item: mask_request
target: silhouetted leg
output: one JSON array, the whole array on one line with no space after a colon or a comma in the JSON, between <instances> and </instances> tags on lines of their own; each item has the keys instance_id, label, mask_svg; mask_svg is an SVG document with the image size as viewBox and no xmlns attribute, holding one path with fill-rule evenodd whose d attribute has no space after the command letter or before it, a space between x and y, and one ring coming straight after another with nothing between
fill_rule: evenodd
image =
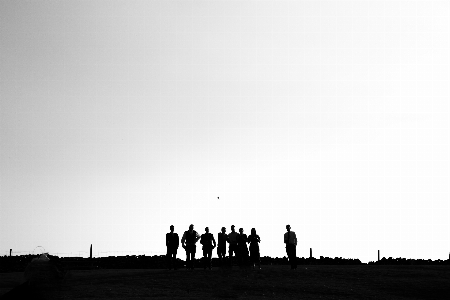
<instances>
[{"instance_id":1,"label":"silhouetted leg","mask_svg":"<svg viewBox=\"0 0 450 300\"><path fill-rule=\"evenodd\" d=\"M208 253L208 267L211 271L212 265L212 249L209 249L207 255Z\"/></svg>"},{"instance_id":2,"label":"silhouetted leg","mask_svg":"<svg viewBox=\"0 0 450 300\"><path fill-rule=\"evenodd\" d=\"M190 263L190 252L186 246L186 268L189 269L190 269L191 264Z\"/></svg>"},{"instance_id":3,"label":"silhouetted leg","mask_svg":"<svg viewBox=\"0 0 450 300\"><path fill-rule=\"evenodd\" d=\"M173 256L173 261L172 259L173 263L172 265L175 270L177 270L177 257L176 259L177 253L174 253Z\"/></svg>"},{"instance_id":4,"label":"silhouetted leg","mask_svg":"<svg viewBox=\"0 0 450 300\"><path fill-rule=\"evenodd\" d=\"M221 249L219 248L218 247L217 252L219 260L219 267L222 267L223 261L222 252L221 254Z\"/></svg>"},{"instance_id":5,"label":"silhouetted leg","mask_svg":"<svg viewBox=\"0 0 450 300\"><path fill-rule=\"evenodd\" d=\"M288 259L290 265L291 263L291 250L290 245L286 245L286 252Z\"/></svg>"},{"instance_id":6,"label":"silhouetted leg","mask_svg":"<svg viewBox=\"0 0 450 300\"><path fill-rule=\"evenodd\" d=\"M245 256L244 249L241 247L239 247L236 255L238 259L239 265L240 268L244 267L245 261Z\"/></svg>"},{"instance_id":7,"label":"silhouetted leg","mask_svg":"<svg viewBox=\"0 0 450 300\"><path fill-rule=\"evenodd\" d=\"M203 256L202 260L203 264L203 268L206 269L207 263L207 249L203 249Z\"/></svg>"},{"instance_id":8,"label":"silhouetted leg","mask_svg":"<svg viewBox=\"0 0 450 300\"><path fill-rule=\"evenodd\" d=\"M288 256L291 267L291 269L295 269L297 268L296 257L296 246L294 245L288 245L287 244L286 249Z\"/></svg>"},{"instance_id":9,"label":"silhouetted leg","mask_svg":"<svg viewBox=\"0 0 450 300\"><path fill-rule=\"evenodd\" d=\"M226 248L218 248L218 254L220 267L223 267L225 262L226 252Z\"/></svg>"},{"instance_id":10,"label":"silhouetted leg","mask_svg":"<svg viewBox=\"0 0 450 300\"><path fill-rule=\"evenodd\" d=\"M296 252L296 245L293 245L293 250L292 257L293 255L292 259L293 263L292 265L294 269L297 269L297 265Z\"/></svg>"},{"instance_id":11,"label":"silhouetted leg","mask_svg":"<svg viewBox=\"0 0 450 300\"><path fill-rule=\"evenodd\" d=\"M188 269L193 269L195 257L195 249L193 245L190 245L186 247L187 253L189 253L189 262Z\"/></svg>"},{"instance_id":12,"label":"silhouetted leg","mask_svg":"<svg viewBox=\"0 0 450 300\"><path fill-rule=\"evenodd\" d=\"M257 251L257 261L258 269L261 269L261 263L259 249Z\"/></svg>"},{"instance_id":13,"label":"silhouetted leg","mask_svg":"<svg viewBox=\"0 0 450 300\"><path fill-rule=\"evenodd\" d=\"M288 256L289 262L289 264L291 267L292 270L292 252L291 245L287 245L286 247L286 251Z\"/></svg>"},{"instance_id":14,"label":"silhouetted leg","mask_svg":"<svg viewBox=\"0 0 450 300\"><path fill-rule=\"evenodd\" d=\"M167 267L170 271L172 268L172 251L169 249L167 249L166 260Z\"/></svg>"},{"instance_id":15,"label":"silhouetted leg","mask_svg":"<svg viewBox=\"0 0 450 300\"><path fill-rule=\"evenodd\" d=\"M249 267L249 261L250 257L249 256L249 252L247 248L246 250L245 263L246 267Z\"/></svg>"},{"instance_id":16,"label":"silhouetted leg","mask_svg":"<svg viewBox=\"0 0 450 300\"><path fill-rule=\"evenodd\" d=\"M250 248L250 264L253 269L255 268L256 260L256 254L254 249Z\"/></svg>"},{"instance_id":17,"label":"silhouetted leg","mask_svg":"<svg viewBox=\"0 0 450 300\"><path fill-rule=\"evenodd\" d=\"M242 266L245 268L249 267L248 266L249 256L248 249L243 247L241 252L242 262Z\"/></svg>"},{"instance_id":18,"label":"silhouetted leg","mask_svg":"<svg viewBox=\"0 0 450 300\"><path fill-rule=\"evenodd\" d=\"M170 255L168 252L166 255L166 265L167 269L171 270L169 269L171 269L170 260Z\"/></svg>"},{"instance_id":19,"label":"silhouetted leg","mask_svg":"<svg viewBox=\"0 0 450 300\"><path fill-rule=\"evenodd\" d=\"M242 250L240 249L238 249L236 256L238 259L238 263L239 267L242 267L243 259Z\"/></svg>"},{"instance_id":20,"label":"silhouetted leg","mask_svg":"<svg viewBox=\"0 0 450 300\"><path fill-rule=\"evenodd\" d=\"M195 250L193 250L192 254L191 265L191 269L193 270L195 266Z\"/></svg>"},{"instance_id":21,"label":"silhouetted leg","mask_svg":"<svg viewBox=\"0 0 450 300\"><path fill-rule=\"evenodd\" d=\"M222 264L222 260L220 250L218 246L217 251L217 253L219 261L219 266L220 268Z\"/></svg>"},{"instance_id":22,"label":"silhouetted leg","mask_svg":"<svg viewBox=\"0 0 450 300\"><path fill-rule=\"evenodd\" d=\"M231 245L230 248L230 266L234 265L233 264L233 253L234 255L234 259L238 261L239 262L238 252L237 249L237 245Z\"/></svg>"}]
</instances>

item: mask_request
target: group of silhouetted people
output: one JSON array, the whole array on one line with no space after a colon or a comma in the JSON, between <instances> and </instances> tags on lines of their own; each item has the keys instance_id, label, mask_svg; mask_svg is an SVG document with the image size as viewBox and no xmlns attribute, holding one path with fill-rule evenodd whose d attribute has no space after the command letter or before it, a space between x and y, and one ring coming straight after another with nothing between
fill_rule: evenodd
<instances>
[{"instance_id":1,"label":"group of silhouetted people","mask_svg":"<svg viewBox=\"0 0 450 300\"><path fill-rule=\"evenodd\" d=\"M256 229L252 227L250 236L245 235L243 228L239 228L239 233L235 231L235 226L231 225L231 233L226 234L226 228L222 227L221 232L218 233L217 244L213 234L209 232L209 228L205 227L205 233L200 236L194 229L194 225L192 223L188 230L184 232L181 241L182 246L186 252L186 268L192 270L194 269L195 256L196 252L196 243L200 240L203 252L203 269L212 268L212 250L217 247L217 253L219 260L219 264L222 268L228 264L225 263L226 253L226 244L229 243L229 266L231 267L233 263L233 254L237 261L239 266L244 267L250 265L254 268L260 269L260 255L259 244L261 241L260 237L256 233ZM170 232L166 234L167 257L168 269L177 269L176 259L177 251L179 247L179 238L178 234L174 232L174 226L170 225ZM292 269L296 269L296 251L297 239L294 231L290 231L290 225L286 225L287 232L284 235L284 242L286 245L286 251Z\"/></svg>"}]
</instances>

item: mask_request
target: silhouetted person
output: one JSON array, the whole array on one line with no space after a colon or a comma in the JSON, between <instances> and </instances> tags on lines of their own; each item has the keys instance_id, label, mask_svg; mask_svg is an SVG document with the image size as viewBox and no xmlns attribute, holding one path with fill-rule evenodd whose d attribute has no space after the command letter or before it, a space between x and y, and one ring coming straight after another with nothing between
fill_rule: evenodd
<instances>
[{"instance_id":1,"label":"silhouetted person","mask_svg":"<svg viewBox=\"0 0 450 300\"><path fill-rule=\"evenodd\" d=\"M224 261L226 254L226 244L228 239L228 235L226 233L226 228L224 227L222 227L221 232L218 233L218 239L217 254L219 258L219 262L220 266L223 266Z\"/></svg>"},{"instance_id":2,"label":"silhouetted person","mask_svg":"<svg viewBox=\"0 0 450 300\"><path fill-rule=\"evenodd\" d=\"M168 266L169 270L173 268L177 269L176 259L177 251L177 250L179 246L179 237L177 233L174 233L174 227L172 224L170 227L170 232L166 234L166 244L167 250L166 259Z\"/></svg>"},{"instance_id":3,"label":"silhouetted person","mask_svg":"<svg viewBox=\"0 0 450 300\"><path fill-rule=\"evenodd\" d=\"M284 235L284 242L286 245L286 251L291 267L291 269L297 269L296 254L296 250L297 240L295 232L291 231L290 229L291 229L290 225L286 225L286 229L287 231Z\"/></svg>"},{"instance_id":4,"label":"silhouetted person","mask_svg":"<svg viewBox=\"0 0 450 300\"><path fill-rule=\"evenodd\" d=\"M258 269L261 269L260 264L260 254L259 247L260 239L259 235L256 234L256 232L255 228L251 228L251 235L248 236L248 241L250 245L249 247L250 253L250 258L253 268L255 268L255 264L257 264L258 265Z\"/></svg>"},{"instance_id":5,"label":"silhouetted person","mask_svg":"<svg viewBox=\"0 0 450 300\"><path fill-rule=\"evenodd\" d=\"M181 241L182 245L186 252L186 268L189 269L193 270L194 269L194 265L196 249L196 243L200 238L199 234L194 230L194 226L192 223L189 227L189 230L184 232L183 236Z\"/></svg>"},{"instance_id":6,"label":"silhouetted person","mask_svg":"<svg viewBox=\"0 0 450 300\"><path fill-rule=\"evenodd\" d=\"M233 224L231 227L231 233L228 234L229 250L230 267L231 265L232 267L232 262L233 252L237 258L238 257L237 238L238 234L239 235L236 231L235 233L235 227Z\"/></svg>"},{"instance_id":7,"label":"silhouetted person","mask_svg":"<svg viewBox=\"0 0 450 300\"><path fill-rule=\"evenodd\" d=\"M247 236L244 232L243 228L240 228L239 230L239 234L237 237L238 253L239 253L238 257L239 261L239 264L241 267L247 265L248 257L249 253L248 255L247 241L248 242Z\"/></svg>"},{"instance_id":8,"label":"silhouetted person","mask_svg":"<svg viewBox=\"0 0 450 300\"><path fill-rule=\"evenodd\" d=\"M203 257L204 268L205 270L207 266L211 271L212 266L211 263L212 250L216 247L216 242L214 238L213 234L209 233L209 229L207 226L205 229L205 233L201 235L200 243L203 245Z\"/></svg>"}]
</instances>

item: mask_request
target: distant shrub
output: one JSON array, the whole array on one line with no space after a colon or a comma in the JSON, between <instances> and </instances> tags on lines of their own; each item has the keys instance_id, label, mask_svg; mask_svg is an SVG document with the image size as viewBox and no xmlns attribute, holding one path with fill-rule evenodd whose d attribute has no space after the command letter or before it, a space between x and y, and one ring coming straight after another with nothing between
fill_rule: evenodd
<instances>
[{"instance_id":1,"label":"distant shrub","mask_svg":"<svg viewBox=\"0 0 450 300\"><path fill-rule=\"evenodd\" d=\"M94 269L98 268L103 269L162 269L166 268L166 259L164 255L156 256L117 256L93 258L71 257L61 257L49 255L50 261L58 270L73 270L90 268ZM38 255L23 255L19 256L0 256L0 272L24 272L27 265ZM370 261L366 265L450 265L450 260L413 259L384 257L379 261ZM359 265L364 264L358 259L351 259L339 257L331 258L322 256L318 259L314 258L297 257L297 265ZM261 265L289 265L288 257L274 257L265 256L261 258ZM178 267L181 268L186 264L184 260L177 258ZM213 258L212 263L214 267L218 267L219 263L218 258ZM197 267L201 266L201 258L197 258Z\"/></svg>"}]
</instances>

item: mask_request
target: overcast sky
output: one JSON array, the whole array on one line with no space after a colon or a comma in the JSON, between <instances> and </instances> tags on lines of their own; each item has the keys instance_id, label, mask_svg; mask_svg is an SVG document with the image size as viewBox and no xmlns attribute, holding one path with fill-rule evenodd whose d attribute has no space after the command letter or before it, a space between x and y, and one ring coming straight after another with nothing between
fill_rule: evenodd
<instances>
[{"instance_id":1,"label":"overcast sky","mask_svg":"<svg viewBox=\"0 0 450 300\"><path fill-rule=\"evenodd\" d=\"M105 255L165 253L165 235L172 223L180 236L192 222L200 234L207 225L216 236L222 226L243 228L247 235L253 226L261 237L261 256L286 256L282 237L288 223L298 238L297 256L306 257L312 247L314 256L357 258L364 262L377 259L377 249L386 257L447 259L450 249L450 163L450 1L112 1L0 1L0 254L26 254L41 246L51 254L87 256L91 243L95 256ZM180 247L179 257L186 258Z\"/></svg>"}]
</instances>

